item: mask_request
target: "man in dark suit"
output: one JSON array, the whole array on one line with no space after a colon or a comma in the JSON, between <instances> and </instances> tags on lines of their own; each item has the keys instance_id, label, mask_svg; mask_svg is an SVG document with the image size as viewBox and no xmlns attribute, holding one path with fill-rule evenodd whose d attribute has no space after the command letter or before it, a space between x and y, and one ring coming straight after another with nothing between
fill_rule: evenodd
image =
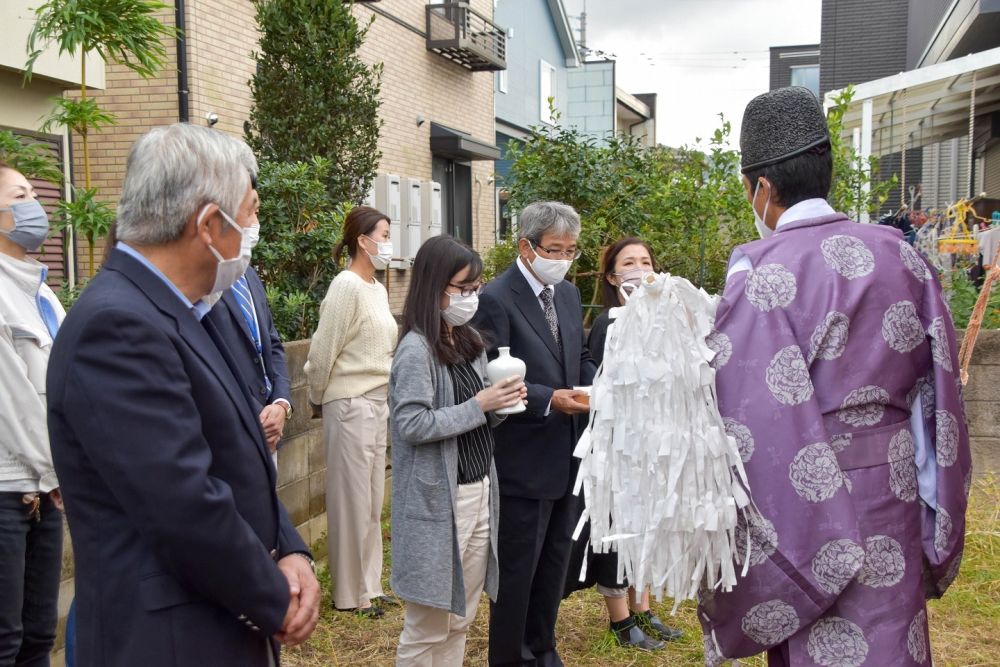
<instances>
[{"instance_id":1,"label":"man in dark suit","mask_svg":"<svg viewBox=\"0 0 1000 667\"><path fill-rule=\"evenodd\" d=\"M292 411L290 382L282 341L275 327L262 282L254 269L249 267L243 277L221 295L219 302L213 307L208 316L218 329L238 368L239 378L246 384L252 404L264 431L268 448L276 462L277 449L287 419Z\"/></svg>"},{"instance_id":2,"label":"man in dark suit","mask_svg":"<svg viewBox=\"0 0 1000 667\"><path fill-rule=\"evenodd\" d=\"M77 663L80 667L150 667L184 665L264 667L278 663L277 642L300 644L312 632L318 617L319 588L312 570L312 559L278 499L264 435L232 357L214 324L206 318L209 296L227 290L246 268L247 229L255 222L256 199L246 167L254 161L245 144L220 132L183 123L151 130L133 145L118 206L117 246L66 319L51 357L48 375L50 440L67 507L76 563Z\"/></svg>"},{"instance_id":3,"label":"man in dark suit","mask_svg":"<svg viewBox=\"0 0 1000 667\"><path fill-rule=\"evenodd\" d=\"M571 544L572 487L577 466L571 454L581 431L578 420L589 408L577 400L584 394L571 388L590 385L597 369L584 343L580 290L563 279L573 260L578 257L579 217L571 207L557 202L539 202L526 207L520 214L519 258L506 272L488 284L481 297L475 323L491 344L489 354L495 357L497 347L505 346L526 363L527 411L509 417L496 430L495 460L499 479L500 505L498 550L500 578L496 603L491 606L489 656L490 665L562 666L555 646L555 626Z\"/></svg>"}]
</instances>

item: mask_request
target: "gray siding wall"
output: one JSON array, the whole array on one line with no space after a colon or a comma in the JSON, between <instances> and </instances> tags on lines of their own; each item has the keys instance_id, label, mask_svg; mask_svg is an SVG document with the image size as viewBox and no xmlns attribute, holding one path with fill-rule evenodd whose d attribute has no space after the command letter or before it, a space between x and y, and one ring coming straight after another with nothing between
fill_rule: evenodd
<instances>
[{"instance_id":1,"label":"gray siding wall","mask_svg":"<svg viewBox=\"0 0 1000 667\"><path fill-rule=\"evenodd\" d=\"M959 198L967 195L969 185L968 162L968 137L961 137L925 147L923 153L923 190L922 205L923 209L944 208L955 202Z\"/></svg>"},{"instance_id":2,"label":"gray siding wall","mask_svg":"<svg viewBox=\"0 0 1000 667\"><path fill-rule=\"evenodd\" d=\"M907 70L907 36L909 0L824 0L822 10L821 45L822 43L820 85L821 95L831 90L880 78Z\"/></svg>"},{"instance_id":3,"label":"gray siding wall","mask_svg":"<svg viewBox=\"0 0 1000 667\"><path fill-rule=\"evenodd\" d=\"M982 164L982 190L986 192L988 197L995 198L1000 198L1000 143L994 145L985 152Z\"/></svg>"},{"instance_id":4,"label":"gray siding wall","mask_svg":"<svg viewBox=\"0 0 1000 667\"><path fill-rule=\"evenodd\" d=\"M541 123L540 61L544 61L555 68L557 81L556 108L566 116L568 105L568 81L566 59L559 40L554 21L546 0L498 0L494 14L494 21L503 28L511 30L512 35L507 42L507 94L497 90L495 97L495 110L496 118L517 127L526 128Z\"/></svg>"},{"instance_id":5,"label":"gray siding wall","mask_svg":"<svg viewBox=\"0 0 1000 667\"><path fill-rule=\"evenodd\" d=\"M582 68L568 70L569 100L565 121L586 133L599 139L612 136L615 130L615 90L614 61L586 63Z\"/></svg>"},{"instance_id":6,"label":"gray siding wall","mask_svg":"<svg viewBox=\"0 0 1000 667\"><path fill-rule=\"evenodd\" d=\"M811 45L770 47L770 79L769 86L770 90L791 85L791 72L793 66L820 65L820 59L818 55L813 55L793 57L788 55L800 52L818 52L821 47L817 44Z\"/></svg>"},{"instance_id":7,"label":"gray siding wall","mask_svg":"<svg viewBox=\"0 0 1000 667\"><path fill-rule=\"evenodd\" d=\"M948 10L952 4L953 0L909 0L909 9L907 33L907 49L906 70L917 68L920 59Z\"/></svg>"}]
</instances>

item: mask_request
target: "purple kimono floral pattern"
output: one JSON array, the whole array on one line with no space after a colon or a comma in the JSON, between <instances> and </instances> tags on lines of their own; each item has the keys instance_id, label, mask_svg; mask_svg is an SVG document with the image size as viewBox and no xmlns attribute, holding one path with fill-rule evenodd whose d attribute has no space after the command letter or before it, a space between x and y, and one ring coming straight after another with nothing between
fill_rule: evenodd
<instances>
[{"instance_id":1,"label":"purple kimono floral pattern","mask_svg":"<svg viewBox=\"0 0 1000 667\"><path fill-rule=\"evenodd\" d=\"M745 465L756 510L739 520L736 559L749 567L733 591L703 595L698 610L706 636L706 665L767 651L770 665L838 666L931 665L924 596L940 596L959 572L971 458L959 383L955 334L937 280L923 259L892 228L856 224L839 214L785 225L774 236L739 248L755 268L730 276L717 315L716 330L706 343L716 352L717 392L726 430L737 442ZM936 468L936 508L920 499L915 441L910 429L910 407L920 397L931 459Z\"/></svg>"}]
</instances>

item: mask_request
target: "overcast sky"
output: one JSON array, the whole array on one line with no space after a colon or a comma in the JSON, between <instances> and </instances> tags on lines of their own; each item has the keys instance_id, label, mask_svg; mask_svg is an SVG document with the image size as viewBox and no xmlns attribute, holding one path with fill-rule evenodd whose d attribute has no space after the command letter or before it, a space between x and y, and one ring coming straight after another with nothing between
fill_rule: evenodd
<instances>
[{"instance_id":1,"label":"overcast sky","mask_svg":"<svg viewBox=\"0 0 1000 667\"><path fill-rule=\"evenodd\" d=\"M719 124L718 113L722 112L732 122L736 141L743 109L748 101L769 88L769 46L819 43L821 0L586 0L588 47L617 55L616 83L630 93L657 93L657 140L671 146L692 145L697 137L708 138ZM570 16L579 16L585 0L562 0ZM579 29L579 21L571 17L573 28Z\"/></svg>"}]
</instances>

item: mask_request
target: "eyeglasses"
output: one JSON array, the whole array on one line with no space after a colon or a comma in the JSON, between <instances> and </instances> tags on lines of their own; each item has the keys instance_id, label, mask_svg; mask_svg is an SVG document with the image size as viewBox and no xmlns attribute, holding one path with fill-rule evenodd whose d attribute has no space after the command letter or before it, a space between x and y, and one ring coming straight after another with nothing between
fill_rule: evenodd
<instances>
[{"instance_id":1,"label":"eyeglasses","mask_svg":"<svg viewBox=\"0 0 1000 667\"><path fill-rule=\"evenodd\" d=\"M470 287L458 285L449 282L448 286L459 290L459 293L464 297L481 294L485 284L480 284Z\"/></svg>"},{"instance_id":2,"label":"eyeglasses","mask_svg":"<svg viewBox=\"0 0 1000 667\"><path fill-rule=\"evenodd\" d=\"M574 248L570 250L550 249L542 246L534 242L530 241L529 242L533 249L539 249L550 255L563 258L563 259L576 260L582 255L582 251L580 249Z\"/></svg>"}]
</instances>

